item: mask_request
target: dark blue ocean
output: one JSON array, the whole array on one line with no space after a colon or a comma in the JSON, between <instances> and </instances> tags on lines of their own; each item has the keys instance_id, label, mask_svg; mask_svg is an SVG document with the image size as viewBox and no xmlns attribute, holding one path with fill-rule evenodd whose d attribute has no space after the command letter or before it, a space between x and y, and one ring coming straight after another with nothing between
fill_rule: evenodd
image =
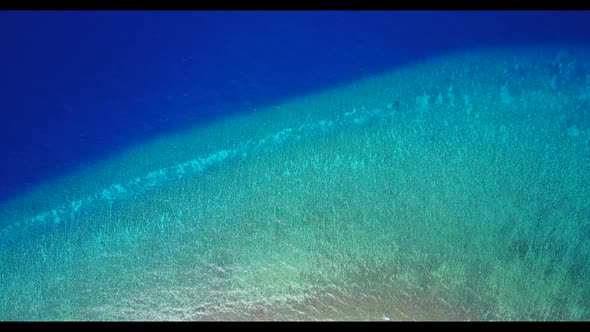
<instances>
[{"instance_id":1,"label":"dark blue ocean","mask_svg":"<svg viewBox=\"0 0 590 332\"><path fill-rule=\"evenodd\" d=\"M250 112L300 96L310 94L437 56L475 48L543 43L590 43L590 12L524 11L238 11L2 11L0 18L0 200L5 200L49 179L61 176L151 138L209 122L239 112Z\"/></svg>"},{"instance_id":2,"label":"dark blue ocean","mask_svg":"<svg viewBox=\"0 0 590 332\"><path fill-rule=\"evenodd\" d=\"M559 321L590 320L590 37L590 11L104 11L2 11L0 19L0 321L205 320L341 320L370 321L457 320Z\"/></svg>"}]
</instances>

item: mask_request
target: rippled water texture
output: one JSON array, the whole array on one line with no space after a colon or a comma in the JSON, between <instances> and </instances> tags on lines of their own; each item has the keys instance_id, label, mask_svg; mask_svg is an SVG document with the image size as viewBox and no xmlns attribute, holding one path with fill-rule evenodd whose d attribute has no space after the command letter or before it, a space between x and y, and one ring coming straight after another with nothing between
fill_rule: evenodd
<instances>
[{"instance_id":1,"label":"rippled water texture","mask_svg":"<svg viewBox=\"0 0 590 332\"><path fill-rule=\"evenodd\" d=\"M589 53L582 49L524 49L484 50L438 58L332 90L291 100L257 113L237 115L214 124L152 141L79 173L48 183L34 192L5 204L0 213L0 320L512 320L588 320L590 316L590 72Z\"/></svg>"}]
</instances>

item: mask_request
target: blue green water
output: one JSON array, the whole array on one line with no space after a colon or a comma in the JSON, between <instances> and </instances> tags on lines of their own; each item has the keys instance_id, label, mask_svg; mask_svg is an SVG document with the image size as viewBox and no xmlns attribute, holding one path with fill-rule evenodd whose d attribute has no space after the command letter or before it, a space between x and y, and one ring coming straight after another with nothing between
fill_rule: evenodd
<instances>
[{"instance_id":1,"label":"blue green water","mask_svg":"<svg viewBox=\"0 0 590 332\"><path fill-rule=\"evenodd\" d=\"M590 92L590 66L588 49L576 47L484 49L442 57L319 93L296 98L253 114L236 115L210 125L161 138L125 152L87 170L46 184L41 190L7 204L3 212L12 222L1 230L0 314L4 320L411 320L587 320L590 316L588 221L590 213L590 129L588 119Z\"/></svg>"},{"instance_id":2,"label":"blue green water","mask_svg":"<svg viewBox=\"0 0 590 332\"><path fill-rule=\"evenodd\" d=\"M268 12L112 12L0 13L5 52L0 55L12 67L3 69L0 105L3 118L0 125L2 163L0 189L0 320L590 320L590 308L590 57L586 12Z\"/></svg>"}]
</instances>

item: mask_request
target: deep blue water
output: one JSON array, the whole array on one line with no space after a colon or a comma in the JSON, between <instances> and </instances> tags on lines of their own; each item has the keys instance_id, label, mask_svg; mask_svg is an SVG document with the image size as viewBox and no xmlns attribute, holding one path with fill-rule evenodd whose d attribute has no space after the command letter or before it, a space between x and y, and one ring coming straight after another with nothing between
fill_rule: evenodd
<instances>
[{"instance_id":1,"label":"deep blue water","mask_svg":"<svg viewBox=\"0 0 590 332\"><path fill-rule=\"evenodd\" d=\"M410 12L332 12L320 11L290 12L257 11L237 12L176 12L172 11L118 12L58 12L0 12L0 201L44 180L67 172L147 139L238 112L247 112L294 97L311 93L451 51L483 47L537 43L590 43L590 12L519 11L481 12Z\"/></svg>"}]
</instances>

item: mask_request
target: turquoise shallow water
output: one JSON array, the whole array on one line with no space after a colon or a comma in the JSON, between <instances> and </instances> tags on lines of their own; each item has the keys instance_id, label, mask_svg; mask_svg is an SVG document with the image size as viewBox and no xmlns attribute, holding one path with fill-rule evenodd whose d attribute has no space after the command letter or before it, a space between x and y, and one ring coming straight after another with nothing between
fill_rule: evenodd
<instances>
[{"instance_id":1,"label":"turquoise shallow water","mask_svg":"<svg viewBox=\"0 0 590 332\"><path fill-rule=\"evenodd\" d=\"M590 64L587 50L574 47L531 48L487 50L445 56L351 84L285 102L255 113L236 115L210 125L157 139L79 172L47 184L37 190L5 204L1 213L3 227L0 231L0 320L545 320L589 320L590 289L586 282L590 272L590 174Z\"/></svg>"}]
</instances>

